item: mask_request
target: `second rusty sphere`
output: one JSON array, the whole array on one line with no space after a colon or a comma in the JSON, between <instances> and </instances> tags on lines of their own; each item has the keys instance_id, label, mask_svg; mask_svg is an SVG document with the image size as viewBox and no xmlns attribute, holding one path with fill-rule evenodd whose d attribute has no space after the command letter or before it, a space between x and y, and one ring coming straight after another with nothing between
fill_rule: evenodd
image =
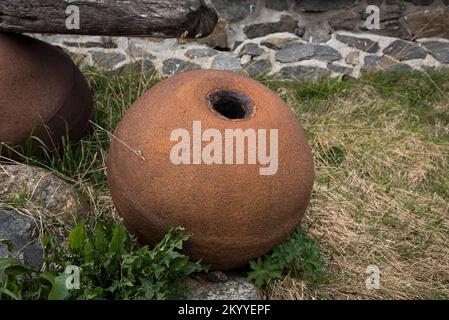
<instances>
[{"instance_id":1,"label":"second rusty sphere","mask_svg":"<svg viewBox=\"0 0 449 320\"><path fill-rule=\"evenodd\" d=\"M58 147L62 137L68 134L71 141L75 142L82 138L88 131L89 123L92 113L92 96L87 82L77 67L62 49L30 37L19 34L0 32L0 142L7 144L12 147L17 146L24 147L31 134L37 137L50 149ZM40 143L33 143L34 151L41 147Z\"/></svg>"},{"instance_id":2,"label":"second rusty sphere","mask_svg":"<svg viewBox=\"0 0 449 320\"><path fill-rule=\"evenodd\" d=\"M231 72L214 70L201 70L179 74L157 84L136 101L127 112L118 127L112 140L108 165L108 180L113 200L126 225L142 242L153 245L162 239L169 226L181 226L194 235L185 244L184 251L193 259L200 259L214 269L230 269L244 265L249 261L266 253L274 246L285 240L301 220L308 204L313 184L314 174L312 155L302 129L289 107L272 91L257 81ZM249 135L238 148L237 137L231 143L225 133ZM275 154L270 161L262 156ZM238 157L243 147L244 151L243 159Z\"/></svg>"}]
</instances>

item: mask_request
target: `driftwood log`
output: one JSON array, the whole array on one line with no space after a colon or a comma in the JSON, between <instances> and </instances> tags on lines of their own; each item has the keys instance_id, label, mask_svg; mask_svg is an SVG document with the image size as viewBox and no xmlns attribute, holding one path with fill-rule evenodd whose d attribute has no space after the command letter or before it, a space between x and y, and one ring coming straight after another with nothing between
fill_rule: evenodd
<instances>
[{"instance_id":1,"label":"driftwood log","mask_svg":"<svg viewBox=\"0 0 449 320\"><path fill-rule=\"evenodd\" d=\"M78 0L0 0L0 31L7 31L23 33L44 33L94 35L127 36L176 37L196 38L206 36L212 32L217 22L218 18L216 11L210 0ZM77 18L79 23L76 28Z\"/></svg>"}]
</instances>

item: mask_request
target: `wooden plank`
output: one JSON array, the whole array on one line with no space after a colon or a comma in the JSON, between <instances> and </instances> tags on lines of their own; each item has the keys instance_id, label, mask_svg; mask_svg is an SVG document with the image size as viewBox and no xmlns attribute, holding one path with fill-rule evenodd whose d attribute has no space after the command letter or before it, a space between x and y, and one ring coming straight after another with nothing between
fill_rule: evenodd
<instances>
[{"instance_id":1,"label":"wooden plank","mask_svg":"<svg viewBox=\"0 0 449 320\"><path fill-rule=\"evenodd\" d=\"M25 33L41 33L95 35L124 36L179 37L193 38L198 37L205 37L213 31L218 19L216 11L210 0L0 0L0 31L5 31ZM75 23L79 17L79 25Z\"/></svg>"}]
</instances>

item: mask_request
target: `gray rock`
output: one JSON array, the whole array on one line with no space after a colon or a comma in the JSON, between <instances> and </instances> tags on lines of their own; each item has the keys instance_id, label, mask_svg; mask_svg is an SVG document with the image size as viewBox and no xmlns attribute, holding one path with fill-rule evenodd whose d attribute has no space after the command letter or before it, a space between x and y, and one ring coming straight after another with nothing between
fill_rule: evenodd
<instances>
[{"instance_id":1,"label":"gray rock","mask_svg":"<svg viewBox=\"0 0 449 320\"><path fill-rule=\"evenodd\" d=\"M428 51L429 50L430 54L436 59L442 63L444 63L448 64L449 62L449 43L445 42L431 41L427 42L422 43Z\"/></svg>"},{"instance_id":2,"label":"gray rock","mask_svg":"<svg viewBox=\"0 0 449 320\"><path fill-rule=\"evenodd\" d=\"M308 43L295 42L297 43L292 43L287 45L278 51L275 56L277 61L284 63L295 62L307 59L311 59L315 53L315 45Z\"/></svg>"},{"instance_id":3,"label":"gray rock","mask_svg":"<svg viewBox=\"0 0 449 320\"><path fill-rule=\"evenodd\" d=\"M342 57L340 53L337 50L325 45L317 45L309 43L302 43L298 42L296 43L292 43L279 50L276 54L276 60L284 63L293 62L314 58L327 61L331 61L340 60Z\"/></svg>"},{"instance_id":4,"label":"gray rock","mask_svg":"<svg viewBox=\"0 0 449 320\"><path fill-rule=\"evenodd\" d=\"M396 40L383 50L383 53L393 57L394 58L401 61L406 60L417 59L421 59L426 58L427 52L420 43L415 43L402 40Z\"/></svg>"},{"instance_id":5,"label":"gray rock","mask_svg":"<svg viewBox=\"0 0 449 320\"><path fill-rule=\"evenodd\" d=\"M232 49L233 50L237 49L244 41L240 40L235 40L237 41L234 41Z\"/></svg>"},{"instance_id":6,"label":"gray rock","mask_svg":"<svg viewBox=\"0 0 449 320\"><path fill-rule=\"evenodd\" d=\"M231 22L236 22L245 19L249 14L256 9L257 0L241 0L237 1L233 0L212 0L212 2L215 6L219 14L219 18L225 19Z\"/></svg>"},{"instance_id":7,"label":"gray rock","mask_svg":"<svg viewBox=\"0 0 449 320\"><path fill-rule=\"evenodd\" d=\"M252 57L263 55L262 54L266 51L260 47L255 43L247 43L243 45L239 53L239 56L248 55L249 55Z\"/></svg>"},{"instance_id":8,"label":"gray rock","mask_svg":"<svg viewBox=\"0 0 449 320\"><path fill-rule=\"evenodd\" d=\"M328 64L328 68L329 70L342 75L348 75L352 74L353 69L348 67L335 64Z\"/></svg>"},{"instance_id":9,"label":"gray rock","mask_svg":"<svg viewBox=\"0 0 449 320\"><path fill-rule=\"evenodd\" d=\"M429 38L433 37L444 38L449 39L449 6L444 9L422 10L417 10L410 13L401 19L401 23L404 27L410 34L410 38Z\"/></svg>"},{"instance_id":10,"label":"gray rock","mask_svg":"<svg viewBox=\"0 0 449 320\"><path fill-rule=\"evenodd\" d=\"M410 66L404 63L396 63L390 66L385 69L385 72L409 72L413 71L413 68Z\"/></svg>"},{"instance_id":11,"label":"gray rock","mask_svg":"<svg viewBox=\"0 0 449 320\"><path fill-rule=\"evenodd\" d=\"M219 20L212 34L204 38L196 39L197 43L204 44L212 48L226 49L230 49L230 45L228 41L228 22L223 20Z\"/></svg>"},{"instance_id":12,"label":"gray rock","mask_svg":"<svg viewBox=\"0 0 449 320\"><path fill-rule=\"evenodd\" d=\"M193 288L191 298L193 300L256 300L261 299L258 289L249 281L246 278L239 275L228 275L226 281L222 282L211 282L201 278L193 279L190 282Z\"/></svg>"},{"instance_id":13,"label":"gray rock","mask_svg":"<svg viewBox=\"0 0 449 320\"><path fill-rule=\"evenodd\" d=\"M210 48L194 48L186 51L184 55L189 58L192 59L202 58L206 57L210 57L214 56L218 54L218 51Z\"/></svg>"},{"instance_id":14,"label":"gray rock","mask_svg":"<svg viewBox=\"0 0 449 320\"><path fill-rule=\"evenodd\" d=\"M38 270L43 266L43 248L39 239L39 230L36 222L31 218L13 211L0 209L0 239L5 239L12 242L13 250L11 254L8 250L8 247L4 244L0 243L0 258L4 258L11 256L20 260L27 265L32 266Z\"/></svg>"},{"instance_id":15,"label":"gray rock","mask_svg":"<svg viewBox=\"0 0 449 320\"><path fill-rule=\"evenodd\" d=\"M265 7L272 10L279 11L286 11L289 9L290 5L289 1L287 0L267 0L265 4Z\"/></svg>"},{"instance_id":16,"label":"gray rock","mask_svg":"<svg viewBox=\"0 0 449 320\"><path fill-rule=\"evenodd\" d=\"M259 23L248 25L244 27L244 32L247 36L247 37L251 39L268 35L274 33L283 32L287 32L294 33L297 27L298 21L288 15L282 15L278 22L271 22Z\"/></svg>"},{"instance_id":17,"label":"gray rock","mask_svg":"<svg viewBox=\"0 0 449 320\"><path fill-rule=\"evenodd\" d=\"M397 62L390 58L385 56L379 56L369 55L364 57L364 65L362 66L362 70L369 72L384 70Z\"/></svg>"},{"instance_id":18,"label":"gray rock","mask_svg":"<svg viewBox=\"0 0 449 320\"><path fill-rule=\"evenodd\" d=\"M380 7L380 30L368 30L364 24L362 24L361 29L363 31L373 32L381 35L393 37L406 39L410 38L410 34L406 29L400 19L404 16L406 8L404 3L400 2L394 3L390 3L387 0L387 5ZM365 20L369 15L365 12L362 13L362 19Z\"/></svg>"},{"instance_id":19,"label":"gray rock","mask_svg":"<svg viewBox=\"0 0 449 320\"><path fill-rule=\"evenodd\" d=\"M33 212L37 209L41 210L48 218L53 217L65 222L77 220L79 216L86 216L90 206L82 199L74 187L49 171L41 168L23 165L4 165L0 167L0 201L19 207L28 209Z\"/></svg>"},{"instance_id":20,"label":"gray rock","mask_svg":"<svg viewBox=\"0 0 449 320\"><path fill-rule=\"evenodd\" d=\"M126 56L122 53L120 52L98 51L91 51L91 54L93 62L98 66L109 70L114 69L114 68L117 64L126 60Z\"/></svg>"},{"instance_id":21,"label":"gray rock","mask_svg":"<svg viewBox=\"0 0 449 320\"><path fill-rule=\"evenodd\" d=\"M341 42L349 46L350 47L370 53L374 53L378 52L380 48L378 44L378 43L366 38L358 38L350 36L341 35L337 34L336 39Z\"/></svg>"},{"instance_id":22,"label":"gray rock","mask_svg":"<svg viewBox=\"0 0 449 320\"><path fill-rule=\"evenodd\" d=\"M295 37L270 37L260 42L261 45L267 47L271 49L280 49L291 43L299 40L299 38Z\"/></svg>"},{"instance_id":23,"label":"gray rock","mask_svg":"<svg viewBox=\"0 0 449 320\"><path fill-rule=\"evenodd\" d=\"M347 64L354 65L358 65L360 60L359 57L360 55L358 51L353 51L349 53L348 54L346 58L345 57L345 61Z\"/></svg>"},{"instance_id":24,"label":"gray rock","mask_svg":"<svg viewBox=\"0 0 449 320\"><path fill-rule=\"evenodd\" d=\"M238 58L229 55L223 54L219 54L221 55L216 56L213 61L211 67L212 69L227 70L235 72L239 72L243 69Z\"/></svg>"},{"instance_id":25,"label":"gray rock","mask_svg":"<svg viewBox=\"0 0 449 320\"><path fill-rule=\"evenodd\" d=\"M252 59L253 58L249 55L244 55L240 57L240 64L243 65L251 61Z\"/></svg>"},{"instance_id":26,"label":"gray rock","mask_svg":"<svg viewBox=\"0 0 449 320\"><path fill-rule=\"evenodd\" d=\"M385 6L381 6L381 11L380 22L386 21L389 20L397 19L401 17L407 8L403 1L395 0L396 1L386 0L386 4ZM368 14L363 9L363 18L369 15ZM384 16L381 15L383 14Z\"/></svg>"},{"instance_id":27,"label":"gray rock","mask_svg":"<svg viewBox=\"0 0 449 320\"><path fill-rule=\"evenodd\" d=\"M317 81L322 77L330 75L330 70L314 66L304 66L298 65L300 66L287 66L280 69L276 76L279 79L292 80L296 80Z\"/></svg>"},{"instance_id":28,"label":"gray rock","mask_svg":"<svg viewBox=\"0 0 449 320\"><path fill-rule=\"evenodd\" d=\"M394 60L386 56L379 56L369 55L364 57L364 65L362 66L362 70L368 72L382 71L389 72L410 71L413 69L407 65L402 63L398 63Z\"/></svg>"},{"instance_id":29,"label":"gray rock","mask_svg":"<svg viewBox=\"0 0 449 320\"><path fill-rule=\"evenodd\" d=\"M162 70L164 74L171 75L182 72L201 69L201 66L197 64L184 60L183 60L176 58L169 58L164 61Z\"/></svg>"},{"instance_id":30,"label":"gray rock","mask_svg":"<svg viewBox=\"0 0 449 320\"><path fill-rule=\"evenodd\" d=\"M342 57L340 53L335 49L329 46L325 45L316 45L315 48L314 57L315 57L321 60L330 61L334 61L342 59Z\"/></svg>"},{"instance_id":31,"label":"gray rock","mask_svg":"<svg viewBox=\"0 0 449 320\"><path fill-rule=\"evenodd\" d=\"M397 22L399 18L403 15L403 10L404 12L405 8L404 4L399 2L393 3L387 1L386 6L380 6L380 21L382 25L382 22L391 21L395 21ZM362 15L362 20L366 20L371 13L370 12L368 13L364 10L361 11Z\"/></svg>"},{"instance_id":32,"label":"gray rock","mask_svg":"<svg viewBox=\"0 0 449 320\"><path fill-rule=\"evenodd\" d=\"M303 37L305 33L306 27L304 26L298 26L295 32L295 34L299 37Z\"/></svg>"},{"instance_id":33,"label":"gray rock","mask_svg":"<svg viewBox=\"0 0 449 320\"><path fill-rule=\"evenodd\" d=\"M356 29L357 27L358 26L362 24L362 20L360 14L354 10L346 10L342 12L340 12L330 17L328 21L329 25L335 30L348 30L352 31Z\"/></svg>"},{"instance_id":34,"label":"gray rock","mask_svg":"<svg viewBox=\"0 0 449 320\"><path fill-rule=\"evenodd\" d=\"M127 51L131 57L132 58L138 59L139 58L150 59L152 60L156 58L156 57L146 50L146 49L136 45L134 42L131 42L127 50Z\"/></svg>"},{"instance_id":35,"label":"gray rock","mask_svg":"<svg viewBox=\"0 0 449 320\"><path fill-rule=\"evenodd\" d=\"M260 60L254 60L247 63L243 66L244 70L251 76L254 77L270 73L272 66L270 60L266 59L262 59Z\"/></svg>"},{"instance_id":36,"label":"gray rock","mask_svg":"<svg viewBox=\"0 0 449 320\"><path fill-rule=\"evenodd\" d=\"M219 271L212 271L207 273L207 280L210 280L208 281L218 283L227 281L228 279L227 275L223 272Z\"/></svg>"},{"instance_id":37,"label":"gray rock","mask_svg":"<svg viewBox=\"0 0 449 320\"><path fill-rule=\"evenodd\" d=\"M341 0L337 1L333 0L322 0L318 1L314 0L295 0L294 10L301 12L322 12L334 10L347 9L352 7L358 2L355 0Z\"/></svg>"},{"instance_id":38,"label":"gray rock","mask_svg":"<svg viewBox=\"0 0 449 320\"><path fill-rule=\"evenodd\" d=\"M155 67L152 61L148 59L143 59L145 60L137 60L121 67L115 71L118 74L125 75L132 74L147 73L151 73L155 72Z\"/></svg>"},{"instance_id":39,"label":"gray rock","mask_svg":"<svg viewBox=\"0 0 449 320\"><path fill-rule=\"evenodd\" d=\"M321 43L326 42L331 38L331 34L332 28L326 20L317 23L309 24L305 26L305 31L302 37L305 41L315 43Z\"/></svg>"}]
</instances>

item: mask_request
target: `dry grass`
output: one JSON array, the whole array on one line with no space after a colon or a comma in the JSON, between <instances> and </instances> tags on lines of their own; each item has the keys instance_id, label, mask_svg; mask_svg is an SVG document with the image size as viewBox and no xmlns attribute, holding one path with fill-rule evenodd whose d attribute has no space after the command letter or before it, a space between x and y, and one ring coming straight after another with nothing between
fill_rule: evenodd
<instances>
[{"instance_id":1,"label":"dry grass","mask_svg":"<svg viewBox=\"0 0 449 320\"><path fill-rule=\"evenodd\" d=\"M311 299L319 298L342 299L428 299L449 298L449 120L448 75L441 77L433 91L412 102L407 97L422 94L420 81L425 81L424 75L406 76L398 81L398 87L388 88L393 93L384 95L379 87L383 79L374 77L340 88L341 84L323 82L315 86L337 86L335 91L318 98L303 96L297 97L301 86L296 85L288 90L279 88L284 97L297 111L309 136L315 158L316 176L313 197L304 222L312 225L309 233L319 241L323 255L328 267L328 282L319 289L289 277L272 285L267 293L274 299ZM366 269L370 264L380 268L380 288L368 290L365 285Z\"/></svg>"}]
</instances>

